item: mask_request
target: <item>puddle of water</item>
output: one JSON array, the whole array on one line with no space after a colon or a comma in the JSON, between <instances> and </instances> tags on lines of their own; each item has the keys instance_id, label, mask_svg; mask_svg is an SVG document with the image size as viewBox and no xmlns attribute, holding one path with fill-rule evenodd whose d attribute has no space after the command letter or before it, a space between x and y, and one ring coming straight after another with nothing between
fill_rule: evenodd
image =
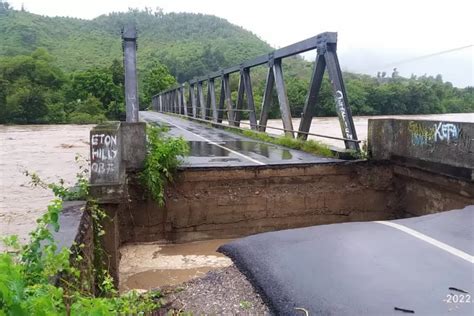
<instances>
[{"instance_id":1,"label":"puddle of water","mask_svg":"<svg viewBox=\"0 0 474 316\"><path fill-rule=\"evenodd\" d=\"M290 151L286 149L282 149L277 147L273 145L268 144L259 142L249 141L235 140L237 141L227 141L225 146L231 149L238 151L249 152L253 153L269 158L273 153L273 157L274 156L279 153L281 154L281 159L286 160L292 159L293 157Z\"/></svg>"},{"instance_id":2,"label":"puddle of water","mask_svg":"<svg viewBox=\"0 0 474 316\"><path fill-rule=\"evenodd\" d=\"M189 146L190 150L189 152L189 156L200 157L205 157L228 156L230 152L222 148L209 143L204 141L188 141Z\"/></svg>"},{"instance_id":3,"label":"puddle of water","mask_svg":"<svg viewBox=\"0 0 474 316\"><path fill-rule=\"evenodd\" d=\"M286 150L282 150L282 159L285 160L289 160L293 158L293 157L290 151L285 149ZM301 158L300 159L301 161Z\"/></svg>"},{"instance_id":4,"label":"puddle of water","mask_svg":"<svg viewBox=\"0 0 474 316\"><path fill-rule=\"evenodd\" d=\"M231 241L227 239L212 240L180 244L168 244L164 245L156 244L140 244L123 246L120 250L121 254L121 258L119 270L120 276L120 283L119 288L122 293L132 289L146 290L169 285L176 285L201 276L213 269L231 266L231 260L225 256L216 252L217 248L221 245Z\"/></svg>"},{"instance_id":5,"label":"puddle of water","mask_svg":"<svg viewBox=\"0 0 474 316\"><path fill-rule=\"evenodd\" d=\"M240 152L255 153L255 154L269 158L272 156L272 158L279 157L283 160L290 160L294 157L288 149L282 149L269 144L259 142L239 140L235 140L233 141L223 141L218 143L227 148ZM230 152L222 148L204 141L188 141L190 149L190 153L189 156L200 157L222 157L229 156ZM223 161L227 161L224 158Z\"/></svg>"}]
</instances>

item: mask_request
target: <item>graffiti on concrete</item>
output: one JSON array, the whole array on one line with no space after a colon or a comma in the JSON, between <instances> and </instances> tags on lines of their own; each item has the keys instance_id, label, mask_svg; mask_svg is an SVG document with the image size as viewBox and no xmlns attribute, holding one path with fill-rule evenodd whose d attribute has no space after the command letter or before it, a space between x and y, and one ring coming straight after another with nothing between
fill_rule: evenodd
<instances>
[{"instance_id":1,"label":"graffiti on concrete","mask_svg":"<svg viewBox=\"0 0 474 316\"><path fill-rule=\"evenodd\" d=\"M435 129L431 126L427 126L424 124L420 122L411 121L408 125L408 129L411 134L411 141L412 145L418 146L427 145L433 143L434 139Z\"/></svg>"},{"instance_id":2,"label":"graffiti on concrete","mask_svg":"<svg viewBox=\"0 0 474 316\"><path fill-rule=\"evenodd\" d=\"M435 123L436 130L435 137L434 135L435 141L435 142L440 141L444 141L445 139L448 143L452 140L457 140L459 136L459 132L460 132L459 128L456 124L439 122L437 125Z\"/></svg>"},{"instance_id":3,"label":"graffiti on concrete","mask_svg":"<svg viewBox=\"0 0 474 316\"><path fill-rule=\"evenodd\" d=\"M444 142L448 144L453 143L458 143L462 130L458 124L452 123L439 122L432 125L425 122L415 121L411 121L408 125L408 129L411 134L411 141L412 145L419 146L430 145L434 145L438 143Z\"/></svg>"},{"instance_id":4,"label":"graffiti on concrete","mask_svg":"<svg viewBox=\"0 0 474 316\"><path fill-rule=\"evenodd\" d=\"M115 171L115 165L118 154L117 135L97 134L93 134L91 137L91 171L100 175L105 174L109 174Z\"/></svg>"}]
</instances>

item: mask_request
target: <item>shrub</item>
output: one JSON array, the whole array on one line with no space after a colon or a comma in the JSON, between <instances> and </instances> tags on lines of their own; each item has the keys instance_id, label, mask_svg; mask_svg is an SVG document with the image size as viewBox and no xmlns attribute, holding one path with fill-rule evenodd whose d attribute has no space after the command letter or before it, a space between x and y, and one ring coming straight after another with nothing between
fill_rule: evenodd
<instances>
[{"instance_id":1,"label":"shrub","mask_svg":"<svg viewBox=\"0 0 474 316\"><path fill-rule=\"evenodd\" d=\"M17 236L5 237L3 241L9 249L14 251L0 253L0 316L9 315L144 315L152 311L160 306L156 299L160 296L159 292L151 292L141 295L133 291L120 296L113 287L111 278L105 270L105 278L101 279L97 265L93 268L96 273L96 283L104 297L95 296L83 288L80 279L81 272L71 264L71 250L67 248L58 249L56 241L53 237L52 230L59 231L59 218L63 205L62 201L66 198L84 198L84 194L88 194L87 188L88 184L83 176L78 176L78 189L73 192L59 184L49 184L42 181L36 174L25 172L32 180L33 185L52 189L56 196L49 205L46 212L37 222L37 228L30 233L30 243L20 247ZM94 228L94 242L95 246L103 231L100 221L106 214L88 197ZM73 258L78 262L84 259L79 254ZM63 286L59 286L55 283L58 279ZM80 248L84 245L75 245ZM94 257L97 255L95 248Z\"/></svg>"},{"instance_id":2,"label":"shrub","mask_svg":"<svg viewBox=\"0 0 474 316\"><path fill-rule=\"evenodd\" d=\"M186 155L189 150L188 143L182 138L173 138L165 135L166 129L147 125L147 139L148 137L147 148L148 152L146 157L144 170L141 172L140 177L145 187L153 199L157 201L160 205L164 205L164 187L167 181L173 181L173 174L181 162L180 157Z\"/></svg>"}]
</instances>

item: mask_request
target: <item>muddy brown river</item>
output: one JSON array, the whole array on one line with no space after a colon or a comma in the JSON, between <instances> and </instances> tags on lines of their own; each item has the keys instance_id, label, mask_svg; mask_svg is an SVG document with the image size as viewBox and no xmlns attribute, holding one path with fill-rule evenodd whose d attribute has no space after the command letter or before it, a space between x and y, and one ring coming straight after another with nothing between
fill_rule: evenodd
<instances>
[{"instance_id":1,"label":"muddy brown river","mask_svg":"<svg viewBox=\"0 0 474 316\"><path fill-rule=\"evenodd\" d=\"M0 237L13 234L19 235L21 241L26 241L29 233L35 226L37 218L43 213L52 197L51 192L40 188L31 188L30 179L21 173L25 170L37 173L43 179L51 183L63 178L69 186L73 184L78 167L74 160L77 154L88 157L89 153L89 145L88 141L91 125L32 125L10 126L0 125ZM218 240L181 245L163 245L153 244L127 245L121 249L123 257L120 265L121 281L120 288L124 291L134 288L139 289L147 289L163 285L173 285L204 274L211 269L228 266L231 262L227 258L215 252L218 246L226 241ZM313 121L311 132L335 136L342 136L337 118L318 118ZM474 122L474 113L459 114L428 115L416 116L385 116L393 118L408 118ZM367 136L367 127L368 119L382 117L355 117L354 120L359 139L365 140ZM339 147L343 146L342 141L316 138L328 144ZM281 120L269 120L269 126L282 127ZM299 119L295 119L293 123L296 129L299 125ZM268 129L270 133L279 134L279 131ZM4 249L0 244L0 251Z\"/></svg>"},{"instance_id":2,"label":"muddy brown river","mask_svg":"<svg viewBox=\"0 0 474 316\"><path fill-rule=\"evenodd\" d=\"M57 182L62 178L70 185L74 184L78 167L75 161L76 153L87 157L89 150L88 142L90 125L32 125L6 126L0 125L0 236L17 234L23 242L28 237L28 233L35 227L37 218L42 214L53 196L50 191L40 188L33 188L30 184L30 179L21 173L24 171L35 172L44 180L48 182Z\"/></svg>"}]
</instances>

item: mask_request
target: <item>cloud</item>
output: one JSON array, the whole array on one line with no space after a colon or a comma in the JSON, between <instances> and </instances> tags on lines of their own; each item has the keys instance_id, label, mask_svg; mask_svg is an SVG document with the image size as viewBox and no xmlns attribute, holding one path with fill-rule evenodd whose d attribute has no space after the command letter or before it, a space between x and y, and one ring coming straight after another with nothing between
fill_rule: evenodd
<instances>
[{"instance_id":1,"label":"cloud","mask_svg":"<svg viewBox=\"0 0 474 316\"><path fill-rule=\"evenodd\" d=\"M29 12L52 16L72 16L91 19L99 15L114 11L126 11L129 7L150 8L162 7L165 12L192 12L216 15L224 18L251 31L275 47L282 47L326 31L337 31L339 35L339 50L343 67L352 70L373 73L377 71L377 65L384 65L406 58L412 58L473 43L471 33L474 28L471 15L473 10L470 0L445 1L401 0L378 1L372 0L344 1L340 0L326 1L314 0L310 1L294 0L286 2L245 0L236 1L186 0L100 0L65 1L51 0L10 0L14 7L19 8L23 2ZM401 73L434 74L440 73L447 79L459 86L473 85L473 53L473 49L403 65ZM363 71L364 67L374 69Z\"/></svg>"}]
</instances>

